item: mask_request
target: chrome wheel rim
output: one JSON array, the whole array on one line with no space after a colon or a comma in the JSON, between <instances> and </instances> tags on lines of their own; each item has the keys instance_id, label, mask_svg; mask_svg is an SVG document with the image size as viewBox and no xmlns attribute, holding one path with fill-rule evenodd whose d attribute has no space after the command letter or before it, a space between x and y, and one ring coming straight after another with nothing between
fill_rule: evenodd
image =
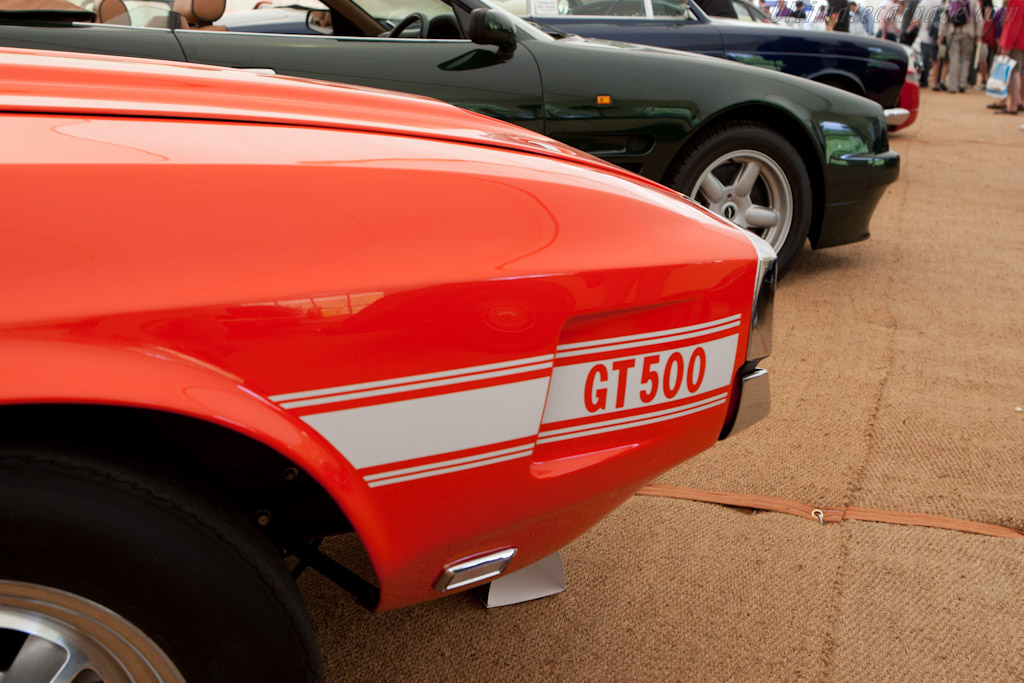
<instances>
[{"instance_id":1,"label":"chrome wheel rim","mask_svg":"<svg viewBox=\"0 0 1024 683\"><path fill-rule=\"evenodd\" d=\"M744 149L724 154L708 166L698 177L689 195L715 213L752 232L766 241L778 252L785 243L791 229L794 202L791 186L781 167L770 157L758 151Z\"/></svg>"},{"instance_id":2,"label":"chrome wheel rim","mask_svg":"<svg viewBox=\"0 0 1024 683\"><path fill-rule=\"evenodd\" d=\"M163 650L134 625L116 613L90 600L68 592L35 584L0 580L0 667L0 680L4 683L184 683L183 677Z\"/></svg>"}]
</instances>

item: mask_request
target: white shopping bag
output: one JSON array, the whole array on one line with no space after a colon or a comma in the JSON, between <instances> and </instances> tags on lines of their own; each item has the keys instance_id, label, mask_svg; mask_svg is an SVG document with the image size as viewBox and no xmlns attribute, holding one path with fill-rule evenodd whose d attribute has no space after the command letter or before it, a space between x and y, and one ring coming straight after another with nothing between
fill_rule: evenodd
<instances>
[{"instance_id":1,"label":"white shopping bag","mask_svg":"<svg viewBox=\"0 0 1024 683\"><path fill-rule=\"evenodd\" d=\"M999 55L994 59L992 67L991 74L986 86L986 91L988 96L999 99L1007 97L1010 75L1016 64L1016 60L1011 59L1008 55Z\"/></svg>"}]
</instances>

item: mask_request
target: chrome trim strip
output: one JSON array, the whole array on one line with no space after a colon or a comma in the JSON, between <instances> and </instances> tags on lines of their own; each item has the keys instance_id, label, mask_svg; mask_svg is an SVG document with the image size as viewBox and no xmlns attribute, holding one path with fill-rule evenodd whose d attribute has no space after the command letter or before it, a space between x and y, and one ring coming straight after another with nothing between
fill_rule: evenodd
<instances>
[{"instance_id":1,"label":"chrome trim strip","mask_svg":"<svg viewBox=\"0 0 1024 683\"><path fill-rule=\"evenodd\" d=\"M494 578L504 572L517 552L517 548L509 548L484 555L462 560L444 569L434 586L435 590L439 592L448 592L470 584Z\"/></svg>"},{"instance_id":2,"label":"chrome trim strip","mask_svg":"<svg viewBox=\"0 0 1024 683\"><path fill-rule=\"evenodd\" d=\"M752 313L752 319L746 356L747 361L758 361L770 355L772 346L774 293L776 284L776 265L773 259L769 267L759 272L759 283Z\"/></svg>"},{"instance_id":3,"label":"chrome trim strip","mask_svg":"<svg viewBox=\"0 0 1024 683\"><path fill-rule=\"evenodd\" d=\"M722 435L723 439L734 435L758 422L769 414L770 404L770 390L768 372L759 368L742 378L740 390L740 396L735 418L732 425L727 432Z\"/></svg>"},{"instance_id":4,"label":"chrome trim strip","mask_svg":"<svg viewBox=\"0 0 1024 683\"><path fill-rule=\"evenodd\" d=\"M887 126L893 126L902 124L910 117L910 110L903 108L884 109L884 115Z\"/></svg>"},{"instance_id":5,"label":"chrome trim strip","mask_svg":"<svg viewBox=\"0 0 1024 683\"><path fill-rule=\"evenodd\" d=\"M759 258L758 269L753 294L752 313L746 357L747 361L758 361L770 355L771 351L773 320L773 304L777 278L777 256L769 244L752 233L741 229L754 247Z\"/></svg>"}]
</instances>

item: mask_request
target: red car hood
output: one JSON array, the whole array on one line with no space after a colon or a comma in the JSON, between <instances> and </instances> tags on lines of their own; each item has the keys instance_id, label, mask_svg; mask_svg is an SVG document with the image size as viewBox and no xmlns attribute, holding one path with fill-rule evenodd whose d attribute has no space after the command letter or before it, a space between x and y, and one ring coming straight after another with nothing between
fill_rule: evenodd
<instances>
[{"instance_id":1,"label":"red car hood","mask_svg":"<svg viewBox=\"0 0 1024 683\"><path fill-rule=\"evenodd\" d=\"M150 60L5 48L0 49L0 110L9 111L73 114L187 118L301 125L404 135L500 147L582 162L622 173L619 169L578 150L528 130L428 98L362 87L259 74L228 68Z\"/></svg>"}]
</instances>

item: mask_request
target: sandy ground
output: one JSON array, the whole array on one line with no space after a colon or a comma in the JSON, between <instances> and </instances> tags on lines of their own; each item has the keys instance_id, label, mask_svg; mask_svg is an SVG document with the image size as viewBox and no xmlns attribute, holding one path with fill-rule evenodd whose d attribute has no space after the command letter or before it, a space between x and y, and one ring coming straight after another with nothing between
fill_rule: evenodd
<instances>
[{"instance_id":1,"label":"sandy ground","mask_svg":"<svg viewBox=\"0 0 1024 683\"><path fill-rule=\"evenodd\" d=\"M636 497L563 552L570 590L552 598L488 611L467 594L382 615L362 612L344 592L309 572L299 581L320 633L329 681L648 681L652 680L775 681L1024 681L1024 542L949 531L853 521L822 526L796 517L660 498ZM695 488L786 497L818 505L848 505L943 515L1024 529L1024 414L1014 409L1024 405L1024 130L1024 116L993 116L980 93L927 93L918 122L890 143L902 156L902 173L875 213L869 242L818 252L806 250L777 291L775 351L767 363L773 382L773 412L767 420L664 475L660 482Z\"/></svg>"}]
</instances>

